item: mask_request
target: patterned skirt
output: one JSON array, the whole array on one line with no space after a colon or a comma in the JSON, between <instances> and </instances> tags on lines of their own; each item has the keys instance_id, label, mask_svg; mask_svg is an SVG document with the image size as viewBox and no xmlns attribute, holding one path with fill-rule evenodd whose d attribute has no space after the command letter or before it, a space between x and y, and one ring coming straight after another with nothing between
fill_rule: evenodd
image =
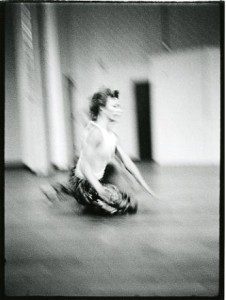
<instances>
[{"instance_id":1,"label":"patterned skirt","mask_svg":"<svg viewBox=\"0 0 226 300\"><path fill-rule=\"evenodd\" d=\"M99 196L97 192L86 179L82 179L75 176L73 171L71 173L69 181L67 185L60 185L60 191L58 186L57 193L62 192L74 197L78 203L88 208L97 213L110 215L130 213L136 213L137 209L137 202L128 195L128 194L121 191L114 185L107 182L107 178L106 174L112 171L111 167L108 167L103 178L100 182L108 189L110 196L108 201L106 201Z\"/></svg>"}]
</instances>

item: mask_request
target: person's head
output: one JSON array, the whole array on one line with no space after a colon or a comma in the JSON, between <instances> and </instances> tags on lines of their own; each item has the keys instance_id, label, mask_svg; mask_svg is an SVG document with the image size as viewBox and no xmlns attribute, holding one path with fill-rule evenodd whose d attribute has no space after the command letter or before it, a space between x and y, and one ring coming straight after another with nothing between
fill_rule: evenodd
<instances>
[{"instance_id":1,"label":"person's head","mask_svg":"<svg viewBox=\"0 0 226 300\"><path fill-rule=\"evenodd\" d=\"M117 121L118 117L121 115L121 110L119 100L119 92L120 91L116 90L111 91L109 88L101 90L100 91L94 94L91 100L90 111L91 119L96 121L99 115L104 114L111 122Z\"/></svg>"}]
</instances>

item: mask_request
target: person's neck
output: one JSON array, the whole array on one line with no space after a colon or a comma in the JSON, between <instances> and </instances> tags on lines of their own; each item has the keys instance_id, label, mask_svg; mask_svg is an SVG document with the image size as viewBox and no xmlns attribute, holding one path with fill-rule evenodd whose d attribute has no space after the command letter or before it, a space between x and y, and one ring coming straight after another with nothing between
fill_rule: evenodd
<instances>
[{"instance_id":1,"label":"person's neck","mask_svg":"<svg viewBox=\"0 0 226 300\"><path fill-rule=\"evenodd\" d=\"M101 117L100 115L96 121L98 124L99 125L105 129L107 130L111 130L114 125L114 122L111 122L105 115L101 115Z\"/></svg>"}]
</instances>

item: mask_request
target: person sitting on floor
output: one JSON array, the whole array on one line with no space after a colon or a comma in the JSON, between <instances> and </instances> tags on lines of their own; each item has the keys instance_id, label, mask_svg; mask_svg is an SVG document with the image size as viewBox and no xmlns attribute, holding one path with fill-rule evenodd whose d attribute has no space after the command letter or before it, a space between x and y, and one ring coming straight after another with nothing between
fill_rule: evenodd
<instances>
[{"instance_id":1,"label":"person sitting on floor","mask_svg":"<svg viewBox=\"0 0 226 300\"><path fill-rule=\"evenodd\" d=\"M121 190L108 179L113 176L117 176L115 161L120 161L122 165L149 194L153 196L155 195L143 178L138 169L131 159L123 150L119 143L117 135L114 133L113 128L121 115L122 111L120 106L119 95L119 91L107 89L103 89L94 94L91 100L90 109L91 120L86 127L85 131L85 135L82 143L81 152L76 165L73 169L70 176L69 183L67 186L54 187L58 194L63 192L72 196L81 204L98 213L102 213L112 215L130 213L136 213L138 205L137 200L132 197L130 191L125 192Z\"/></svg>"}]
</instances>

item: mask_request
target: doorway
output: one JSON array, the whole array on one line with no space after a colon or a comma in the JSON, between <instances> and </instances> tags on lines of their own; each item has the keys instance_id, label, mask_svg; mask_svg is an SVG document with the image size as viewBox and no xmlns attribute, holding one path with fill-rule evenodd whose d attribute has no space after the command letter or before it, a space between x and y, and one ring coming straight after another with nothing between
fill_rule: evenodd
<instances>
[{"instance_id":1,"label":"doorway","mask_svg":"<svg viewBox=\"0 0 226 300\"><path fill-rule=\"evenodd\" d=\"M143 81L145 82L135 82L134 84L135 96L136 105L137 123L137 131L138 136L139 148L140 159L143 160L153 160L152 155L152 149L151 130L150 107L151 107L150 98L150 85L148 81Z\"/></svg>"}]
</instances>

